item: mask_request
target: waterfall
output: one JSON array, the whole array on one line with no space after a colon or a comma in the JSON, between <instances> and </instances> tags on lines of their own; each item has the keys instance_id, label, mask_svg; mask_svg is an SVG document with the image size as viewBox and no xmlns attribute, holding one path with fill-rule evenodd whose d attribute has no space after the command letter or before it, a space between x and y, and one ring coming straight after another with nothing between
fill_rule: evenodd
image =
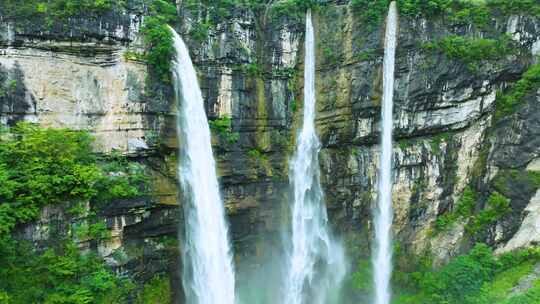
<instances>
[{"instance_id":1,"label":"waterfall","mask_svg":"<svg viewBox=\"0 0 540 304\"><path fill-rule=\"evenodd\" d=\"M392 117L393 107L394 75L395 54L397 39L397 13L396 2L390 4L387 20L385 39L385 50L383 66L383 86L382 119L381 151L380 162L378 188L378 205L375 215L375 235L376 239L375 256L373 260L375 291L375 304L386 304L390 303L391 294L390 287L390 282L392 270L392 248L391 229L393 217L392 200L392 135L393 121Z\"/></svg>"},{"instance_id":2,"label":"waterfall","mask_svg":"<svg viewBox=\"0 0 540 304\"><path fill-rule=\"evenodd\" d=\"M320 173L318 155L320 148L320 143L315 130L315 63L314 36L310 10L306 17L305 49L304 96L303 126L298 136L296 150L290 164L290 180L294 195L294 204L292 208L292 232L287 274L285 290L285 304L308 304L328 303L330 292L339 290L340 283L345 273L345 261L343 247L332 239L329 232L326 208L323 199L323 193L320 182Z\"/></svg>"},{"instance_id":3,"label":"waterfall","mask_svg":"<svg viewBox=\"0 0 540 304\"><path fill-rule=\"evenodd\" d=\"M173 34L176 56L173 62L172 73L178 108L177 128L180 153L178 164L179 179L185 200L183 202L185 229L184 243L182 248L183 266L182 277L187 303L192 304L235 304L235 281L228 235L228 228L216 173L215 162L212 151L210 131L204 108L204 104L196 73L191 61L187 48L180 36L171 28Z\"/></svg>"}]
</instances>

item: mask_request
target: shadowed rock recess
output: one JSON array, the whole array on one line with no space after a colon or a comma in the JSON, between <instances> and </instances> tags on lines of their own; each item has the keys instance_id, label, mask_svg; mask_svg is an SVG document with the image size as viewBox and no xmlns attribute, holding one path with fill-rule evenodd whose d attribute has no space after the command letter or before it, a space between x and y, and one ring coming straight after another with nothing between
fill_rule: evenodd
<instances>
[{"instance_id":1,"label":"shadowed rock recess","mask_svg":"<svg viewBox=\"0 0 540 304\"><path fill-rule=\"evenodd\" d=\"M407 269L411 257L429 256L432 267L439 267L472 249L475 243L486 243L498 254L540 245L540 67L540 10L509 9L492 4L478 19L471 8L467 16L457 4L443 11L408 13L398 0L400 11L395 72L393 172L394 236L396 269ZM93 146L98 155L121 154L142 167L150 183L150 192L134 198L116 199L104 205L88 205L111 232L110 238L78 241L77 246L85 252L96 252L119 276L131 278L139 289L157 277L170 281L172 303L182 303L180 271L182 196L178 193L177 168L176 110L171 82L159 80L143 56L147 47L141 28L151 9L152 0L131 0L103 11L91 11L52 21L38 14L22 17L11 14L0 4L0 124L8 128L20 121L36 122L43 127L59 127L89 131L95 138ZM302 113L305 1L252 1L263 5L218 1L177 0L177 18L170 24L184 37L196 66L210 124L222 196L227 212L238 274L255 273L263 264L281 254L283 230L289 222L290 191L288 170ZM331 228L344 241L353 274L359 261L370 259L373 235L372 211L376 202L381 113L383 44L387 1L372 1L383 3L382 14L362 0L316 1L313 10L316 46L316 125L322 146L320 153L321 177ZM54 240L52 230L63 235L72 235L63 223L77 220L68 213L68 202L44 207L38 220L16 226L13 234L19 239L30 240L37 250L45 250ZM364 303L366 296L347 283L345 289L357 303ZM458 210L467 192L476 198L466 214ZM491 204L494 195L502 196L509 205L501 210Z\"/></svg>"}]
</instances>

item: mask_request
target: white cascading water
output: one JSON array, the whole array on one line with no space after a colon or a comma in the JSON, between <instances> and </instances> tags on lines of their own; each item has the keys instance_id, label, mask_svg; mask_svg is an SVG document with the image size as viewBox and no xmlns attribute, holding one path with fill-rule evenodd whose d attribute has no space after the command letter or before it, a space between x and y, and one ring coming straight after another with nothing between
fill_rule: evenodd
<instances>
[{"instance_id":1,"label":"white cascading water","mask_svg":"<svg viewBox=\"0 0 540 304\"><path fill-rule=\"evenodd\" d=\"M396 3L392 2L389 8L387 20L385 39L385 50L383 66L383 90L382 113L382 126L381 149L378 188L378 205L375 215L375 236L376 240L375 251L375 255L373 260L375 292L375 304L390 304L391 294L390 282L392 270L392 241L391 230L393 218L392 197L392 138L393 120L392 116L393 110L394 75L395 63L395 55L397 40L397 12Z\"/></svg>"},{"instance_id":2,"label":"white cascading water","mask_svg":"<svg viewBox=\"0 0 540 304\"><path fill-rule=\"evenodd\" d=\"M296 150L290 164L290 180L294 193L294 204L292 208L292 231L291 244L285 289L285 304L319 304L328 303L330 293L338 290L345 273L345 258L342 246L330 237L326 207L323 200L323 193L320 182L320 172L318 156L320 144L315 128L315 62L314 35L310 10L306 17L305 51L304 94L303 126L298 136Z\"/></svg>"},{"instance_id":3,"label":"white cascading water","mask_svg":"<svg viewBox=\"0 0 540 304\"><path fill-rule=\"evenodd\" d=\"M178 165L179 178L184 196L185 236L182 250L183 258L183 273L182 277L187 303L192 304L235 304L235 280L228 234L228 228L216 173L215 162L211 146L211 137L203 100L196 73L191 61L188 50L180 36L171 28L173 34L176 53L172 68L173 79L178 108L177 130L180 149L180 155Z\"/></svg>"}]
</instances>

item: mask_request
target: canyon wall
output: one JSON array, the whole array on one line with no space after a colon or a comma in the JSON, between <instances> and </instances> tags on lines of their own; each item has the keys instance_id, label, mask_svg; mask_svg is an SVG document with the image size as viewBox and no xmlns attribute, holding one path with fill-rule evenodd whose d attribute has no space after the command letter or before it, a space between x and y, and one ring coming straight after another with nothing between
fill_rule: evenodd
<instances>
[{"instance_id":1,"label":"canyon wall","mask_svg":"<svg viewBox=\"0 0 540 304\"><path fill-rule=\"evenodd\" d=\"M466 250L477 241L487 242L500 253L540 242L538 230L540 193L537 175L540 168L540 91L535 89L525 95L515 110L500 117L497 107L498 92L509 90L538 59L540 52L540 19L531 16L499 13L491 16L486 27L437 16L400 19L397 57L394 123L394 233L399 246L411 255L432 254L437 265ZM146 64L130 54L144 50L140 30L145 8L135 4L126 11L109 13L98 18L70 18L69 27L46 29L27 21L0 19L0 121L7 127L23 119L45 126L90 130L96 137L96 153L119 152L144 165L154 189L148 197L114 202L98 211L114 235L105 242L88 241L80 246L97 250L114 267L143 281L157 273L169 273L176 283L179 263L175 240L181 216L176 177L175 103L169 84L149 82ZM231 129L214 130L213 145L239 267L253 268L272 257L281 243L281 226L287 222L288 186L288 159L293 149L302 104L303 16L272 15L265 9L238 8L210 29L203 40L189 36L207 14L203 8L196 15L179 0L177 30L186 37L198 72L209 118L216 122L231 119ZM384 22L374 27L360 18L360 13L344 0L326 4L314 13L317 45L317 126L323 147L320 153L322 176L331 223L336 234L344 239L352 259L368 257L370 250L372 211L375 200L378 163ZM480 39L502 39L516 50L496 58L475 59L474 63L457 58L430 44L452 35ZM509 201L510 210L474 230L469 229L473 217L459 216L441 230L436 225L455 210L466 189L473 189L476 197L474 215L491 208L489 196L498 192ZM68 220L61 207L44 210L42 220L19 229L37 244L46 240L43 229L57 220Z\"/></svg>"}]
</instances>

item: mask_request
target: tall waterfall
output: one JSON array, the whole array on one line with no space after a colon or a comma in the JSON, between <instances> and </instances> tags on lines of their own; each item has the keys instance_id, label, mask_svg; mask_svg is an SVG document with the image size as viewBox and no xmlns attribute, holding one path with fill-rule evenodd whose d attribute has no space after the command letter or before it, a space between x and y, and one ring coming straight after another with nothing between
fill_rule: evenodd
<instances>
[{"instance_id":1,"label":"tall waterfall","mask_svg":"<svg viewBox=\"0 0 540 304\"><path fill-rule=\"evenodd\" d=\"M315 64L314 35L310 10L306 17L305 53L303 126L298 136L296 150L290 165L290 180L294 195L294 204L292 208L292 229L291 246L285 290L285 304L317 304L328 303L330 296L330 292L338 290L342 279L345 274L345 262L344 253L341 245L332 240L329 231L327 214L320 182L320 173L318 155L320 148L320 143L315 128Z\"/></svg>"},{"instance_id":2,"label":"tall waterfall","mask_svg":"<svg viewBox=\"0 0 540 304\"><path fill-rule=\"evenodd\" d=\"M393 107L394 75L395 54L397 41L397 13L396 2L390 4L387 20L385 39L385 52L383 66L383 90L382 113L382 130L380 163L378 187L378 205L375 215L375 231L376 237L375 256L373 260L375 291L375 304L389 304L391 297L390 282L392 270L392 244L391 229L393 217L392 200L392 135L393 121L392 117Z\"/></svg>"},{"instance_id":3,"label":"tall waterfall","mask_svg":"<svg viewBox=\"0 0 540 304\"><path fill-rule=\"evenodd\" d=\"M187 48L180 36L171 28L174 38L174 44L176 55L173 65L172 72L176 97L178 106L178 114L177 124L180 153L178 169L181 186L184 195L185 239L182 250L184 264L182 278L188 304L235 304L235 280L228 234L228 227L226 221L216 173L215 162L212 151L210 131L204 108L204 104L196 73L191 61Z\"/></svg>"}]
</instances>

